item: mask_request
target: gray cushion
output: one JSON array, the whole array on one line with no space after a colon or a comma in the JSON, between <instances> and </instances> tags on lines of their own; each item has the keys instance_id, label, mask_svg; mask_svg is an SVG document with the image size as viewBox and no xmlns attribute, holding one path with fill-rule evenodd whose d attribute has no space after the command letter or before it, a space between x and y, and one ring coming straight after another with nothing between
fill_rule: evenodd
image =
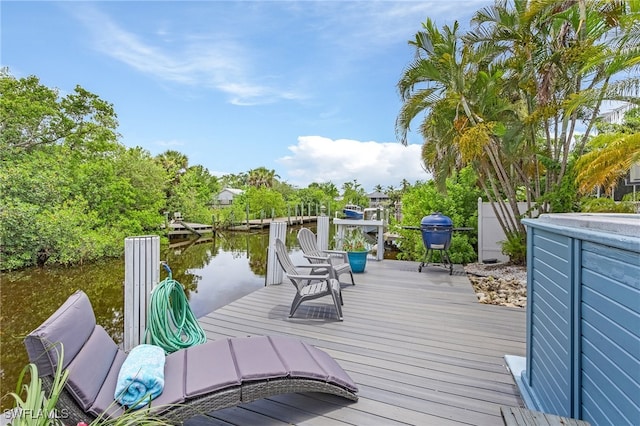
<instances>
[{"instance_id":1,"label":"gray cushion","mask_svg":"<svg viewBox=\"0 0 640 426\"><path fill-rule=\"evenodd\" d=\"M96 324L95 317L89 299L83 291L77 291L41 325L27 336L24 342L29 356L30 362L35 363L41 376L53 374L57 366L62 343L64 352L63 368L66 368L83 346L93 331Z\"/></svg>"},{"instance_id":2,"label":"gray cushion","mask_svg":"<svg viewBox=\"0 0 640 426\"><path fill-rule=\"evenodd\" d=\"M101 415L104 411L107 417L117 417L124 411L122 407L114 401L114 393L117 381L118 374L123 363L126 358L126 353L118 348L118 350L107 376L92 405L87 411L95 416Z\"/></svg>"},{"instance_id":3,"label":"gray cushion","mask_svg":"<svg viewBox=\"0 0 640 426\"><path fill-rule=\"evenodd\" d=\"M358 392L358 387L348 374L343 369L337 362L337 361L324 351L311 346L307 345L310 354L326 373L327 373L328 381L339 384L348 389L354 392Z\"/></svg>"},{"instance_id":4,"label":"gray cushion","mask_svg":"<svg viewBox=\"0 0 640 426\"><path fill-rule=\"evenodd\" d=\"M353 381L337 362L325 352L317 348L307 344L297 339L280 336L270 336L269 339L284 364L289 371L290 377L297 378L306 378L326 381L335 383L340 385L355 392L358 390L357 386Z\"/></svg>"},{"instance_id":5,"label":"gray cushion","mask_svg":"<svg viewBox=\"0 0 640 426\"><path fill-rule=\"evenodd\" d=\"M118 349L118 348L106 331L100 326L95 326L94 331L89 338L82 349L69 365L68 389L85 411L91 407L111 368Z\"/></svg>"},{"instance_id":6,"label":"gray cushion","mask_svg":"<svg viewBox=\"0 0 640 426\"><path fill-rule=\"evenodd\" d=\"M315 379L326 381L328 377L328 373L322 368L311 354L309 348L313 349L300 340L279 336L271 336L269 339L274 349L278 354L286 368L289 372L291 377L299 377Z\"/></svg>"},{"instance_id":7,"label":"gray cushion","mask_svg":"<svg viewBox=\"0 0 640 426\"><path fill-rule=\"evenodd\" d=\"M239 376L242 381L283 377L287 377L287 371L267 337L261 336L256 337L236 338L230 340Z\"/></svg>"},{"instance_id":8,"label":"gray cushion","mask_svg":"<svg viewBox=\"0 0 640 426\"><path fill-rule=\"evenodd\" d=\"M160 413L170 409L172 405L184 402L185 351L181 350L167 356L165 363L165 384L163 393L151 402L154 413ZM117 382L117 378L121 367L127 355L119 349L116 357L95 401L88 411L93 415L97 416L104 412L107 417L118 417L123 411L123 407L119 404L113 398Z\"/></svg>"},{"instance_id":9,"label":"gray cushion","mask_svg":"<svg viewBox=\"0 0 640 426\"><path fill-rule=\"evenodd\" d=\"M186 354L184 350L180 350L167 356L165 362L165 370L164 374L165 382L163 393L151 401L151 407L155 408L154 412L161 413L171 408L175 405L185 401L185 380Z\"/></svg>"},{"instance_id":10,"label":"gray cushion","mask_svg":"<svg viewBox=\"0 0 640 426\"><path fill-rule=\"evenodd\" d=\"M223 388L241 384L235 365L233 356L231 350L229 339L223 339L191 347L186 350L186 356L187 364L185 382L186 380L186 397L193 397Z\"/></svg>"}]
</instances>

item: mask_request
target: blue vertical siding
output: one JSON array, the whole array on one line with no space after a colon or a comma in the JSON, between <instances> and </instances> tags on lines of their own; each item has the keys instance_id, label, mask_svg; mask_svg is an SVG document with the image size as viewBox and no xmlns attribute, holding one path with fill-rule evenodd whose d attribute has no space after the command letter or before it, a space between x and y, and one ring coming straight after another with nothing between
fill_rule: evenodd
<instances>
[{"instance_id":1,"label":"blue vertical siding","mask_svg":"<svg viewBox=\"0 0 640 426\"><path fill-rule=\"evenodd\" d=\"M582 247L581 350L580 354L582 391L581 398L582 417L596 425L601 424L640 425L640 256L636 253L587 242Z\"/></svg>"},{"instance_id":2,"label":"blue vertical siding","mask_svg":"<svg viewBox=\"0 0 640 426\"><path fill-rule=\"evenodd\" d=\"M570 292L566 285L571 273L571 247L569 238L541 230L536 230L532 233L533 241L533 252L532 279L530 292L531 296L530 359L529 384L533 388L540 403L560 415L569 416L571 408L571 395L564 390L571 388L571 344L572 334L570 318Z\"/></svg>"},{"instance_id":3,"label":"blue vertical siding","mask_svg":"<svg viewBox=\"0 0 640 426\"><path fill-rule=\"evenodd\" d=\"M613 216L591 216L584 220L567 215L543 215L543 220L524 220L528 234L528 263L527 368L523 375L525 390L533 399L536 409L554 414L587 420L593 425L640 425L640 216L619 217Z\"/></svg>"}]
</instances>

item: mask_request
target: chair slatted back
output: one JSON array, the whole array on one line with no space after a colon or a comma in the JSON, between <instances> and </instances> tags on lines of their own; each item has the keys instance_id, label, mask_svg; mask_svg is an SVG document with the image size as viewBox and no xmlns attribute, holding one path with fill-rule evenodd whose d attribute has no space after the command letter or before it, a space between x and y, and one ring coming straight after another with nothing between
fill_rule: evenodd
<instances>
[{"instance_id":1,"label":"chair slatted back","mask_svg":"<svg viewBox=\"0 0 640 426\"><path fill-rule=\"evenodd\" d=\"M298 242L304 254L308 255L317 256L327 256L318 249L316 241L316 236L310 229L306 228L302 228L297 235ZM308 259L312 263L321 263L324 261L317 259Z\"/></svg>"},{"instance_id":2,"label":"chair slatted back","mask_svg":"<svg viewBox=\"0 0 640 426\"><path fill-rule=\"evenodd\" d=\"M296 269L289 255L286 247L283 241L277 238L275 244L276 250L276 254L278 261L280 265L287 274L297 274Z\"/></svg>"}]
</instances>

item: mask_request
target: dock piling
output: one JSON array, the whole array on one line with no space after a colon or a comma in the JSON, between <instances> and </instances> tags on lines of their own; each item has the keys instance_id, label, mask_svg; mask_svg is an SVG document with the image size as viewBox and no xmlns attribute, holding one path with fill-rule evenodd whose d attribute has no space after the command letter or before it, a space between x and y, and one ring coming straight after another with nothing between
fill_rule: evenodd
<instances>
[{"instance_id":1,"label":"dock piling","mask_svg":"<svg viewBox=\"0 0 640 426\"><path fill-rule=\"evenodd\" d=\"M160 239L158 235L129 237L125 239L125 270L124 293L124 350L128 351L143 342L146 328L146 316L152 288L159 282L160 272Z\"/></svg>"},{"instance_id":2,"label":"dock piling","mask_svg":"<svg viewBox=\"0 0 640 426\"><path fill-rule=\"evenodd\" d=\"M278 262L276 255L275 244L277 238L284 242L286 239L286 235L287 223L283 221L275 221L270 224L269 231L269 238L267 260L267 268L265 280L265 285L281 284L283 279L283 271Z\"/></svg>"}]
</instances>

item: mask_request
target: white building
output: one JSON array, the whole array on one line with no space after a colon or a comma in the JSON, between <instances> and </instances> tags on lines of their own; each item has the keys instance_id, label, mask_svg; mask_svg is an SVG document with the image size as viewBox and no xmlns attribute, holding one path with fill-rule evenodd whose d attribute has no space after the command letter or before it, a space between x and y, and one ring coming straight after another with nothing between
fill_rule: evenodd
<instances>
[{"instance_id":1,"label":"white building","mask_svg":"<svg viewBox=\"0 0 640 426\"><path fill-rule=\"evenodd\" d=\"M625 113L637 106L625 102L607 111L602 113L599 117L605 122L613 124L622 124L624 121L624 117Z\"/></svg>"},{"instance_id":2,"label":"white building","mask_svg":"<svg viewBox=\"0 0 640 426\"><path fill-rule=\"evenodd\" d=\"M217 201L219 205L230 205L233 203L233 199L237 196L242 194L244 191L240 189L229 188L225 188L217 195Z\"/></svg>"},{"instance_id":3,"label":"white building","mask_svg":"<svg viewBox=\"0 0 640 426\"><path fill-rule=\"evenodd\" d=\"M388 195L378 191L373 191L375 192L370 193L367 195L369 199L369 207L376 207L382 205L384 205L389 199Z\"/></svg>"}]
</instances>

